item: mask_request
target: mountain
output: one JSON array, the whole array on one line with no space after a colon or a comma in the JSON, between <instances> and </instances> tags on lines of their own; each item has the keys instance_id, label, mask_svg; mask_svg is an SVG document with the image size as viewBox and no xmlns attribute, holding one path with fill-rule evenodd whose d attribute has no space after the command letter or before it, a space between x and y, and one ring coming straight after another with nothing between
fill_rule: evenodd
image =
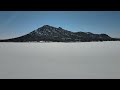
<instances>
[{"instance_id":1,"label":"mountain","mask_svg":"<svg viewBox=\"0 0 120 90\"><path fill-rule=\"evenodd\" d=\"M57 28L52 26L46 25L45 25L41 27L36 30L33 31L25 35L15 38L8 39L4 40L0 40L0 42L38 42L43 41L47 42L45 41L50 42L79 42L77 41L81 42L85 42L96 41L115 41L120 40L120 39L114 38L111 37L106 34L94 34L90 32L72 32L64 29L60 27Z\"/></svg>"}]
</instances>

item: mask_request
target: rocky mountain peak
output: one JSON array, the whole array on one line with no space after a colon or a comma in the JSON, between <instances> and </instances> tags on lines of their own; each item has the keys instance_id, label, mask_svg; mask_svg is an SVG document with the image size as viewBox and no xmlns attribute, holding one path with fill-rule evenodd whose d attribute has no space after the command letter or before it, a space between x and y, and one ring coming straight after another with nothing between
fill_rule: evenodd
<instances>
[{"instance_id":1,"label":"rocky mountain peak","mask_svg":"<svg viewBox=\"0 0 120 90\"><path fill-rule=\"evenodd\" d=\"M49 25L45 25L27 34L20 37L10 39L4 40L0 40L0 42L5 42L5 41L9 42L13 41L11 42L27 42L38 41L36 42L45 41L60 42L83 42L98 41L111 41L120 40L120 39L111 38L111 37L106 34L94 34L90 32L74 32L66 30L60 27L54 27Z\"/></svg>"}]
</instances>

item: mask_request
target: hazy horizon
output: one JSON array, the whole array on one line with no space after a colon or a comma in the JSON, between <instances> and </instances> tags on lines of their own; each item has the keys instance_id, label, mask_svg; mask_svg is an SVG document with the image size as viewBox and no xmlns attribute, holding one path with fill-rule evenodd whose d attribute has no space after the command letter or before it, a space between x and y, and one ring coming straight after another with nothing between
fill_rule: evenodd
<instances>
[{"instance_id":1,"label":"hazy horizon","mask_svg":"<svg viewBox=\"0 0 120 90\"><path fill-rule=\"evenodd\" d=\"M38 28L43 26L44 25L48 25L56 27L61 27L64 29L74 32L82 31L83 32L90 32L98 34L103 33L107 34L112 37L120 38L120 11L0 11L0 39L5 39L17 37L24 35Z\"/></svg>"}]
</instances>

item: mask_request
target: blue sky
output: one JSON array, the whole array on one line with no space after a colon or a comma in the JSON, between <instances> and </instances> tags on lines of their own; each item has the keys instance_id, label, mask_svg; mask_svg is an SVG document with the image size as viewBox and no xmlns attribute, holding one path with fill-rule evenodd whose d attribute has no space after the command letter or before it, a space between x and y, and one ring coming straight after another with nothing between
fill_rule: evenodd
<instances>
[{"instance_id":1,"label":"blue sky","mask_svg":"<svg viewBox=\"0 0 120 90\"><path fill-rule=\"evenodd\" d=\"M61 27L67 30L72 31L81 31L86 32L101 33L105 33L113 37L120 37L120 11L0 11L0 39L14 38L14 37L23 35L28 33L44 25L49 25L57 27Z\"/></svg>"}]
</instances>

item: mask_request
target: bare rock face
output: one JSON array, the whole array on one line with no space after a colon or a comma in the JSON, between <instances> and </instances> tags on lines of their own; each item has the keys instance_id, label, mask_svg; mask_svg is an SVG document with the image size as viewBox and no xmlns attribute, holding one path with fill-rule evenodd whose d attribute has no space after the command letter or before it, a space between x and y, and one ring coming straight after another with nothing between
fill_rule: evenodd
<instances>
[{"instance_id":1,"label":"bare rock face","mask_svg":"<svg viewBox=\"0 0 120 90\"><path fill-rule=\"evenodd\" d=\"M60 27L57 28L49 25L45 25L31 32L26 35L20 37L4 40L0 40L0 42L35 42L33 41L39 42L43 41L47 42L51 41L49 42L83 42L98 41L113 41L120 40L120 39L111 38L111 37L106 34L94 34L90 32L72 32L64 29Z\"/></svg>"}]
</instances>

